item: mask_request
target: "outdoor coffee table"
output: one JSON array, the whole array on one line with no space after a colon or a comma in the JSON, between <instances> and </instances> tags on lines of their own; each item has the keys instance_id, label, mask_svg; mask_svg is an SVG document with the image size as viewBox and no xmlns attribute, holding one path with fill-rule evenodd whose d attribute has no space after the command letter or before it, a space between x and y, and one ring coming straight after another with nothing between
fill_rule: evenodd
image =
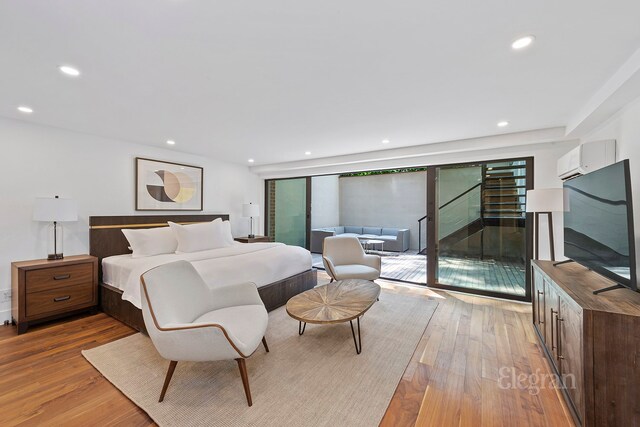
<instances>
[{"instance_id":1,"label":"outdoor coffee table","mask_svg":"<svg viewBox=\"0 0 640 427\"><path fill-rule=\"evenodd\" d=\"M331 324L349 322L357 354L360 354L362 349L360 329L360 318L377 300L381 291L380 286L371 281L356 279L349 279L335 282L308 290L291 298L286 305L286 312L293 318L299 321L299 335L303 335L307 323L320 324ZM352 320L357 319L358 336L357 341Z\"/></svg>"},{"instance_id":2,"label":"outdoor coffee table","mask_svg":"<svg viewBox=\"0 0 640 427\"><path fill-rule=\"evenodd\" d=\"M384 245L385 241L384 240L374 239L367 239L369 240L364 240L365 245L365 252L368 248L370 251L371 246L373 246L374 251L375 249L375 245L380 245L380 252L384 252Z\"/></svg>"}]
</instances>

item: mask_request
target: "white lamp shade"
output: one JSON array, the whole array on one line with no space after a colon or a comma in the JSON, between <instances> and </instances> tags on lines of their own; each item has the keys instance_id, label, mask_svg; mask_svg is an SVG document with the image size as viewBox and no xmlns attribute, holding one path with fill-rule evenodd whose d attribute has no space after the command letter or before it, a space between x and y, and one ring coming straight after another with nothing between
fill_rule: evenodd
<instances>
[{"instance_id":1,"label":"white lamp shade","mask_svg":"<svg viewBox=\"0 0 640 427\"><path fill-rule=\"evenodd\" d=\"M260 215L260 210L259 205L250 203L248 204L243 204L243 217L259 217Z\"/></svg>"},{"instance_id":2,"label":"white lamp shade","mask_svg":"<svg viewBox=\"0 0 640 427\"><path fill-rule=\"evenodd\" d=\"M58 198L36 198L33 215L33 221L54 222L77 221L77 204L75 200Z\"/></svg>"},{"instance_id":3,"label":"white lamp shade","mask_svg":"<svg viewBox=\"0 0 640 427\"><path fill-rule=\"evenodd\" d=\"M561 212L565 210L564 197L564 190L561 188L553 188L549 189L538 189L528 190L526 194L526 212Z\"/></svg>"}]
</instances>

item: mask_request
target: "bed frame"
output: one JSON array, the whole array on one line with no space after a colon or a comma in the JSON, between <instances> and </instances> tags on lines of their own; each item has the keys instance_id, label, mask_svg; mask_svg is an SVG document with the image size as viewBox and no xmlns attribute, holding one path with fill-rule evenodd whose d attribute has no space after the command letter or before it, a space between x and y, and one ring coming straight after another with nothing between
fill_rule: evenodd
<instances>
[{"instance_id":1,"label":"bed frame","mask_svg":"<svg viewBox=\"0 0 640 427\"><path fill-rule=\"evenodd\" d=\"M121 230L125 228L131 228L140 229L167 226L167 221L183 224L191 224L211 221L218 218L225 220L230 219L228 214L198 214L194 215L103 216L93 216L89 218L90 238L90 254L98 257L100 290L99 295L99 303L102 311L139 331L147 333L142 316L142 311L129 302L122 299L122 291L102 282L102 259L106 257L130 253L127 240ZM280 281L269 284L258 289L261 298L269 311L284 305L291 297L317 285L317 270L313 268Z\"/></svg>"}]
</instances>

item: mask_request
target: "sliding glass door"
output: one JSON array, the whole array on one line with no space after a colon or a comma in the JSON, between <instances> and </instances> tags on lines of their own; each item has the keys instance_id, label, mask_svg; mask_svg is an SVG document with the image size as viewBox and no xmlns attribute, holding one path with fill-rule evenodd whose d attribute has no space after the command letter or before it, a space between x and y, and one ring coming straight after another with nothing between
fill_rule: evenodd
<instances>
[{"instance_id":1,"label":"sliding glass door","mask_svg":"<svg viewBox=\"0 0 640 427\"><path fill-rule=\"evenodd\" d=\"M433 287L519 300L531 301L529 261L532 256L533 233L529 216L525 212L526 190L533 187L533 158L519 158L496 161L432 166L409 172L420 173L414 184L398 186L399 178L411 178L407 171L386 171L382 173L353 173L342 178L330 177L317 178L314 187L318 193L315 207L321 211L316 219L317 227L346 225L408 229L409 247L397 252L392 250L380 251L383 277L420 283ZM299 178L267 180L265 184L266 196L265 231L275 241L310 249L312 177ZM423 183L426 168L426 196ZM371 199L371 207L366 207L367 198ZM384 194L376 197L376 191Z\"/></svg>"},{"instance_id":2,"label":"sliding glass door","mask_svg":"<svg viewBox=\"0 0 640 427\"><path fill-rule=\"evenodd\" d=\"M309 248L310 212L311 189L310 184L310 178L296 178L290 179L266 180L266 204L265 227L267 234L273 241L302 247Z\"/></svg>"},{"instance_id":3,"label":"sliding glass door","mask_svg":"<svg viewBox=\"0 0 640 427\"><path fill-rule=\"evenodd\" d=\"M428 284L432 286L494 296L526 300L530 299L528 264L530 257L530 232L525 212L526 190L532 187L532 160L528 158L491 162L433 167L430 173L428 186L431 190L428 207L431 221L428 225Z\"/></svg>"}]
</instances>

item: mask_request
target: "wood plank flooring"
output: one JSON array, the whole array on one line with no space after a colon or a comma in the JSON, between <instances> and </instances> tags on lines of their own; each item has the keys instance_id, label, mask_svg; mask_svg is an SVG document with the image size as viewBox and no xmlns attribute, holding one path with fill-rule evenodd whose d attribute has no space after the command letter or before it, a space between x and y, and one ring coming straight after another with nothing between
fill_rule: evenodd
<instances>
[{"instance_id":1,"label":"wood plank flooring","mask_svg":"<svg viewBox=\"0 0 640 427\"><path fill-rule=\"evenodd\" d=\"M395 287L399 292L425 293L441 302L416 349L381 424L385 426L502 425L509 426L524 425L549 426L572 425L568 412L556 389L543 389L535 395L526 389L503 389L498 386L500 366L515 367L518 372L533 374L550 372L530 323L530 305L437 291L380 280L382 287ZM17 337L14 327L0 327L0 425L63 425L67 426L104 425L153 425L152 420L105 379L81 356L81 351L130 335L133 330L104 314L97 314L35 327L25 334ZM328 282L327 274L319 273L319 281Z\"/></svg>"},{"instance_id":2,"label":"wood plank flooring","mask_svg":"<svg viewBox=\"0 0 640 427\"><path fill-rule=\"evenodd\" d=\"M383 426L574 426L573 421L559 390L549 387L551 369L544 357L531 323L531 305L449 292L436 292L422 287L421 291L439 299L440 303L409 364L380 425ZM513 374L518 378L527 378L523 381L513 381ZM543 380L548 387L540 387Z\"/></svg>"},{"instance_id":3,"label":"wood plank flooring","mask_svg":"<svg viewBox=\"0 0 640 427\"><path fill-rule=\"evenodd\" d=\"M128 336L135 331L107 315L101 313L96 315L78 318L70 321L61 321L48 325L32 327L26 334L17 336L14 327L0 327L0 413L0 426L26 425L57 425L76 426L99 425L122 425L143 426L153 424L149 417L108 382L81 354L81 350L92 348Z\"/></svg>"}]
</instances>

